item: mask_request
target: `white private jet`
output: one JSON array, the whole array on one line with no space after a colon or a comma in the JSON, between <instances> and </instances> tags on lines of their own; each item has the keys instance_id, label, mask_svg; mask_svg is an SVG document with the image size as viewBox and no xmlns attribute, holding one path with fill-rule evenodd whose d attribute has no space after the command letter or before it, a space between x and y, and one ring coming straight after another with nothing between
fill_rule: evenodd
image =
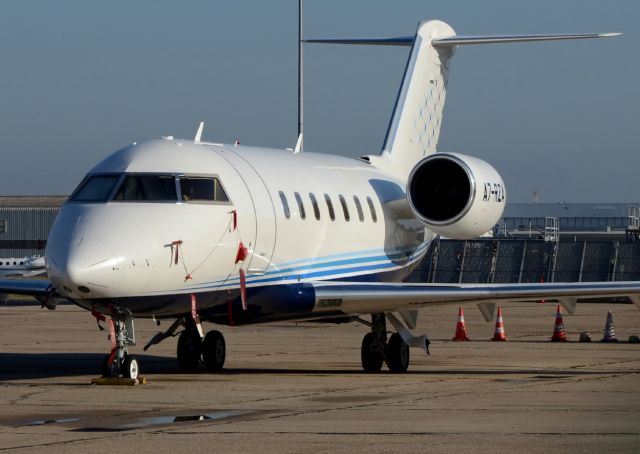
<instances>
[{"instance_id":1,"label":"white private jet","mask_svg":"<svg viewBox=\"0 0 640 454\"><path fill-rule=\"evenodd\" d=\"M14 276L31 277L42 274L46 272L44 257L37 255L29 256L21 258L0 258L0 276Z\"/></svg>"},{"instance_id":2,"label":"white private jet","mask_svg":"<svg viewBox=\"0 0 640 454\"><path fill-rule=\"evenodd\" d=\"M201 321L230 326L288 320L357 321L371 328L362 341L361 358L365 372L378 372L384 363L393 372L406 372L409 362L409 346L428 351L428 337L413 335L418 310L433 304L479 303L486 318L491 320L496 302L556 299L573 311L578 297L626 296L639 303L640 282L552 284L460 285L408 284L402 282L420 260L436 235L460 239L473 238L491 229L501 217L507 196L499 172L481 159L457 153L436 153L451 58L458 45L607 37L614 34L487 36L458 36L448 24L437 20L421 23L414 37L377 40L310 40L306 42L401 45L412 47L381 154L354 159L332 155L212 143L201 140L202 124L193 141L166 137L128 146L107 157L90 171L60 211L48 239L45 256L50 283L0 281L0 291L35 295L51 308L57 298L68 298L100 319L108 315L113 349L102 361L103 375L137 377L141 365L126 347L135 343L133 319L137 317L175 320L166 332L157 334L145 348L175 334L182 326L177 345L178 364L185 370L195 370L202 361L209 371L222 370L225 359L225 341L217 329L203 335ZM388 337L387 320L396 331Z\"/></svg>"}]
</instances>

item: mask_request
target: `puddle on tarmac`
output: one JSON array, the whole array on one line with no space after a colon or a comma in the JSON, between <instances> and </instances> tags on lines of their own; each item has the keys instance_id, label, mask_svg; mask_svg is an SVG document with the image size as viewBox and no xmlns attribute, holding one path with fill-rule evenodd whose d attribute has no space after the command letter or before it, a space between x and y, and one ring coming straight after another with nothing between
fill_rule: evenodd
<instances>
[{"instance_id":1,"label":"puddle on tarmac","mask_svg":"<svg viewBox=\"0 0 640 454\"><path fill-rule=\"evenodd\" d=\"M247 411L227 410L221 410L217 411L211 411L195 414L166 415L128 419L121 419L118 421L108 420L106 424L96 424L91 427L83 427L71 430L78 432L98 432L123 431L151 427L156 426L169 425L177 423L194 422L217 421L229 418L246 415L252 412Z\"/></svg>"},{"instance_id":2,"label":"puddle on tarmac","mask_svg":"<svg viewBox=\"0 0 640 454\"><path fill-rule=\"evenodd\" d=\"M135 417L134 415L122 415L114 416L106 414L100 416L74 417L51 419L37 419L12 423L13 427L31 427L53 425L68 426L70 431L83 432L99 432L122 431L145 428L149 427L191 422L213 422L235 417L247 415L254 412L235 410L198 410L192 413L182 412L175 414L160 414L156 416ZM84 427L77 427L81 421Z\"/></svg>"},{"instance_id":3,"label":"puddle on tarmac","mask_svg":"<svg viewBox=\"0 0 640 454\"><path fill-rule=\"evenodd\" d=\"M65 418L61 419L57 419L39 420L34 420L26 422L23 426L39 426L53 424L62 424L76 422L82 420L79 418Z\"/></svg>"},{"instance_id":4,"label":"puddle on tarmac","mask_svg":"<svg viewBox=\"0 0 640 454\"><path fill-rule=\"evenodd\" d=\"M158 425L166 425L176 423L187 422L210 421L219 420L242 415L248 412L244 412L227 410L216 411L203 414L191 415L172 415L152 417L142 418L136 419L127 424L118 427L122 429L131 429L140 428Z\"/></svg>"}]
</instances>

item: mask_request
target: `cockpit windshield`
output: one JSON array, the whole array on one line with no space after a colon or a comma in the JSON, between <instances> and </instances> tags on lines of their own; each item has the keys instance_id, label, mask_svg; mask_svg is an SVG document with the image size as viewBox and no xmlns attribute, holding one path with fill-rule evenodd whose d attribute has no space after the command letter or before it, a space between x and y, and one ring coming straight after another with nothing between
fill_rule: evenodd
<instances>
[{"instance_id":1,"label":"cockpit windshield","mask_svg":"<svg viewBox=\"0 0 640 454\"><path fill-rule=\"evenodd\" d=\"M70 201L83 202L155 202L176 203L180 202L195 203L229 203L229 199L217 176L173 174L133 173L129 174L96 174L87 176L70 197Z\"/></svg>"},{"instance_id":2,"label":"cockpit windshield","mask_svg":"<svg viewBox=\"0 0 640 454\"><path fill-rule=\"evenodd\" d=\"M73 195L72 194L71 200L85 202L106 202L114 186L120 177L119 175L93 175L83 181Z\"/></svg>"},{"instance_id":3,"label":"cockpit windshield","mask_svg":"<svg viewBox=\"0 0 640 454\"><path fill-rule=\"evenodd\" d=\"M213 177L202 177L180 176L180 187L182 200L187 202L192 201L194 202L201 201L229 202L229 200L218 179Z\"/></svg>"},{"instance_id":4,"label":"cockpit windshield","mask_svg":"<svg viewBox=\"0 0 640 454\"><path fill-rule=\"evenodd\" d=\"M174 175L127 175L124 179L114 197L113 201L152 201L163 202L161 201L173 202L177 201L177 193Z\"/></svg>"}]
</instances>

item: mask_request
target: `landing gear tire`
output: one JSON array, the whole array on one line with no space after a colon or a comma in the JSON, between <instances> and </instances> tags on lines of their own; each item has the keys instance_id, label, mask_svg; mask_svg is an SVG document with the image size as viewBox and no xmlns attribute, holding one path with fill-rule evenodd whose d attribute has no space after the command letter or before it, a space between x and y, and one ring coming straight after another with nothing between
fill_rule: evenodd
<instances>
[{"instance_id":1,"label":"landing gear tire","mask_svg":"<svg viewBox=\"0 0 640 454\"><path fill-rule=\"evenodd\" d=\"M195 335L189 330L185 330L179 335L177 346L177 358L179 366L182 371L192 372L197 370L201 358L202 342L199 337Z\"/></svg>"},{"instance_id":2,"label":"landing gear tire","mask_svg":"<svg viewBox=\"0 0 640 454\"><path fill-rule=\"evenodd\" d=\"M123 376L126 378L134 379L134 380L138 378L140 369L139 361L137 357L132 355L127 355L123 364Z\"/></svg>"},{"instance_id":3,"label":"landing gear tire","mask_svg":"<svg viewBox=\"0 0 640 454\"><path fill-rule=\"evenodd\" d=\"M224 337L219 331L214 330L207 333L202 343L202 356L206 370L210 372L217 372L222 370L225 361L226 353L226 347Z\"/></svg>"},{"instance_id":4,"label":"landing gear tire","mask_svg":"<svg viewBox=\"0 0 640 454\"><path fill-rule=\"evenodd\" d=\"M110 365L109 362L111 355L107 354L103 359L101 365L101 372L103 377L108 378L118 378L118 371L117 362L116 358Z\"/></svg>"},{"instance_id":5,"label":"landing gear tire","mask_svg":"<svg viewBox=\"0 0 640 454\"><path fill-rule=\"evenodd\" d=\"M394 373L403 373L407 371L409 364L410 355L409 350L409 346L404 342L399 334L395 333L389 339L387 351L387 356L389 370Z\"/></svg>"},{"instance_id":6,"label":"landing gear tire","mask_svg":"<svg viewBox=\"0 0 640 454\"><path fill-rule=\"evenodd\" d=\"M380 372L384 359L379 344L374 334L372 333L367 333L363 339L361 349L361 361L364 372L370 373Z\"/></svg>"}]
</instances>

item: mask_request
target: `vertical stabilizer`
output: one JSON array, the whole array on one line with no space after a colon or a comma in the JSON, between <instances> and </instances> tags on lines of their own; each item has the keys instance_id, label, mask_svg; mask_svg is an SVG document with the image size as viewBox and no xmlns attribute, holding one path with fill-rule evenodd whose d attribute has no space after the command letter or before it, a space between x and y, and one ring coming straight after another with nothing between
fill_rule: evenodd
<instances>
[{"instance_id":1,"label":"vertical stabilizer","mask_svg":"<svg viewBox=\"0 0 640 454\"><path fill-rule=\"evenodd\" d=\"M382 153L380 157L384 162L385 169L396 174L401 180L406 180L413 166L420 160L436 151L440 132L446 95L449 65L455 46L432 46L432 39L455 36L454 30L447 24L437 19L423 23L418 27L392 117L388 128Z\"/></svg>"}]
</instances>

